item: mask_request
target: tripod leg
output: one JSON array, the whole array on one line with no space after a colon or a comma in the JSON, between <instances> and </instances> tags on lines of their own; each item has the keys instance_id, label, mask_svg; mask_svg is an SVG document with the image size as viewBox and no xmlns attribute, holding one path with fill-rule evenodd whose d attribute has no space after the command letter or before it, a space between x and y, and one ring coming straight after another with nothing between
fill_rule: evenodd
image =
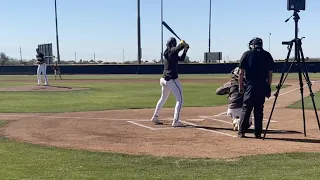
<instances>
[{"instance_id":1,"label":"tripod leg","mask_svg":"<svg viewBox=\"0 0 320 180\"><path fill-rule=\"evenodd\" d=\"M298 70L299 82L300 86L301 100L302 105L303 119L304 135L306 138L306 132L305 115L304 98L303 93L303 88L304 84L303 86L302 75L302 71L300 55L301 45L301 41L297 40L296 41L295 54L295 58L297 61L299 67Z\"/></svg>"},{"instance_id":2,"label":"tripod leg","mask_svg":"<svg viewBox=\"0 0 320 180\"><path fill-rule=\"evenodd\" d=\"M264 140L269 126L270 124L271 119L273 114L273 112L275 108L276 103L279 95L280 90L288 74L287 72L287 74L285 78L284 77L285 72L286 68L286 66L290 57L291 52L293 45L293 43L291 43L288 49L288 53L286 59L281 75L279 83L277 86L277 90L275 94L274 93L275 98L270 115L268 121L264 134L263 139ZM291 68L293 63L292 63L288 70L288 73L289 72Z\"/></svg>"},{"instance_id":3,"label":"tripod leg","mask_svg":"<svg viewBox=\"0 0 320 180\"><path fill-rule=\"evenodd\" d=\"M319 131L320 129L320 124L317 110L314 98L314 94L312 90L312 84L309 77L308 72L307 66L305 61L303 51L301 46L300 51L302 59L302 63L304 64L304 73L307 84L310 92L310 96L312 100L313 106L315 113L318 125Z\"/></svg>"}]
</instances>

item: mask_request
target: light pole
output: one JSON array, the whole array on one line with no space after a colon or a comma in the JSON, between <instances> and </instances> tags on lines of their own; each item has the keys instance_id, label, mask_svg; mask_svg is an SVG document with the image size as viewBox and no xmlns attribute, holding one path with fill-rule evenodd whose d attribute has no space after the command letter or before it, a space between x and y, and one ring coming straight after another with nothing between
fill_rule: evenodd
<instances>
[{"instance_id":1,"label":"light pole","mask_svg":"<svg viewBox=\"0 0 320 180\"><path fill-rule=\"evenodd\" d=\"M271 33L269 33L269 51L270 53L270 48L271 44L270 46Z\"/></svg>"},{"instance_id":2,"label":"light pole","mask_svg":"<svg viewBox=\"0 0 320 180\"><path fill-rule=\"evenodd\" d=\"M138 47L138 64L141 64L141 35L140 20L140 0L137 0L137 24L138 42L137 41Z\"/></svg>"},{"instance_id":3,"label":"light pole","mask_svg":"<svg viewBox=\"0 0 320 180\"><path fill-rule=\"evenodd\" d=\"M161 23L160 21L161 29L161 62L163 65L163 24L162 26L163 18L163 0L161 0Z\"/></svg>"},{"instance_id":4,"label":"light pole","mask_svg":"<svg viewBox=\"0 0 320 180\"><path fill-rule=\"evenodd\" d=\"M60 59L59 46L58 27L57 12L57 5L56 0L55 1L55 18L56 32L56 36L57 50L57 59L58 57L57 61L59 61L56 63L60 64Z\"/></svg>"},{"instance_id":5,"label":"light pole","mask_svg":"<svg viewBox=\"0 0 320 180\"><path fill-rule=\"evenodd\" d=\"M124 54L124 47L122 50L122 57L123 63L125 59Z\"/></svg>"},{"instance_id":6,"label":"light pole","mask_svg":"<svg viewBox=\"0 0 320 180\"><path fill-rule=\"evenodd\" d=\"M212 1L210 0L209 3L209 33L208 31L209 35L207 36L209 36L208 41L209 39L208 46L208 51L210 54L211 50L211 7ZM207 59L206 57L206 64L208 60Z\"/></svg>"}]
</instances>

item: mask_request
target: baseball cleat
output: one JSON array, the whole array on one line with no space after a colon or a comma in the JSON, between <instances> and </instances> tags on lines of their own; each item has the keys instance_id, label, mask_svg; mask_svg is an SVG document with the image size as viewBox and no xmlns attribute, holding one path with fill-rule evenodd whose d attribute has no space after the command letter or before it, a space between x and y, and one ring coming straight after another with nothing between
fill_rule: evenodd
<instances>
[{"instance_id":1,"label":"baseball cleat","mask_svg":"<svg viewBox=\"0 0 320 180\"><path fill-rule=\"evenodd\" d=\"M238 131L239 127L239 123L240 119L236 118L233 118L233 123L232 121L233 125L233 129L234 131Z\"/></svg>"},{"instance_id":2,"label":"baseball cleat","mask_svg":"<svg viewBox=\"0 0 320 180\"><path fill-rule=\"evenodd\" d=\"M154 116L151 120L154 124L159 125L160 124L164 124L159 120L158 116Z\"/></svg>"},{"instance_id":3,"label":"baseball cleat","mask_svg":"<svg viewBox=\"0 0 320 180\"><path fill-rule=\"evenodd\" d=\"M182 124L178 119L176 122L175 120L172 124L172 127L186 127L186 125Z\"/></svg>"},{"instance_id":4,"label":"baseball cleat","mask_svg":"<svg viewBox=\"0 0 320 180\"><path fill-rule=\"evenodd\" d=\"M238 138L246 138L245 134L243 133L238 133Z\"/></svg>"},{"instance_id":5,"label":"baseball cleat","mask_svg":"<svg viewBox=\"0 0 320 180\"><path fill-rule=\"evenodd\" d=\"M262 139L261 134L255 134L255 138L260 139Z\"/></svg>"}]
</instances>

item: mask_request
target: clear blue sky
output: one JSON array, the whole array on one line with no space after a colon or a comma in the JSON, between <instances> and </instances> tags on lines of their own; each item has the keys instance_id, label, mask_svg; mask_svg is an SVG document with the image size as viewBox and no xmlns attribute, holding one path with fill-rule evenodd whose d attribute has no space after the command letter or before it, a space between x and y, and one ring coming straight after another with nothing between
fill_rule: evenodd
<instances>
[{"instance_id":1,"label":"clear blue sky","mask_svg":"<svg viewBox=\"0 0 320 180\"><path fill-rule=\"evenodd\" d=\"M58 11L61 60L74 60L74 52L77 52L77 59L92 59L95 51L97 60L101 59L107 61L122 61L122 50L124 48L125 60L137 59L137 4L135 0L58 0ZM281 45L281 41L288 41L294 38L294 21L284 22L294 12L286 10L287 0L212 0L212 41L211 51L223 51L223 59L238 60L246 49L248 41L253 37L261 37L264 41L265 49L269 50L269 32L271 32L271 53L275 59L285 58L287 51L286 46ZM37 45L43 43L53 43L54 49L54 54L56 53L54 11L54 0L1 0L0 23L1 21L0 32L1 36L0 51L12 57L19 58L19 48L22 47L23 58L34 58ZM164 20L184 39L190 44L189 56L191 60L203 60L203 53L208 50L208 26L209 0L164 0ZM147 60L160 59L161 45L160 0L141 0L142 57ZM307 0L306 11L300 11L300 37L304 36L303 45L305 56L314 57L320 57L320 25L319 21L320 13L320 0ZM172 35L164 28L164 41Z\"/></svg>"}]
</instances>

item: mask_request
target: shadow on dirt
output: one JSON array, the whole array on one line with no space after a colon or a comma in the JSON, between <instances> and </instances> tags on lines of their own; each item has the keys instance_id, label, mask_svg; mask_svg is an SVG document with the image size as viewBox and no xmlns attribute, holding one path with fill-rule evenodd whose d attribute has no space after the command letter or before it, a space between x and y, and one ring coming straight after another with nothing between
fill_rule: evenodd
<instances>
[{"instance_id":1,"label":"shadow on dirt","mask_svg":"<svg viewBox=\"0 0 320 180\"><path fill-rule=\"evenodd\" d=\"M301 132L288 130L268 130L267 134L302 134ZM220 130L231 131L236 132L231 128L224 128L216 127L200 126L193 126L196 128L201 128L209 130ZM254 133L254 130L252 129L248 129L246 133ZM263 132L264 134L264 131Z\"/></svg>"},{"instance_id":2,"label":"shadow on dirt","mask_svg":"<svg viewBox=\"0 0 320 180\"><path fill-rule=\"evenodd\" d=\"M306 139L290 138L270 138L266 137L265 140L274 140L281 141L296 142L304 143L319 144L320 142L320 140L318 139Z\"/></svg>"}]
</instances>

